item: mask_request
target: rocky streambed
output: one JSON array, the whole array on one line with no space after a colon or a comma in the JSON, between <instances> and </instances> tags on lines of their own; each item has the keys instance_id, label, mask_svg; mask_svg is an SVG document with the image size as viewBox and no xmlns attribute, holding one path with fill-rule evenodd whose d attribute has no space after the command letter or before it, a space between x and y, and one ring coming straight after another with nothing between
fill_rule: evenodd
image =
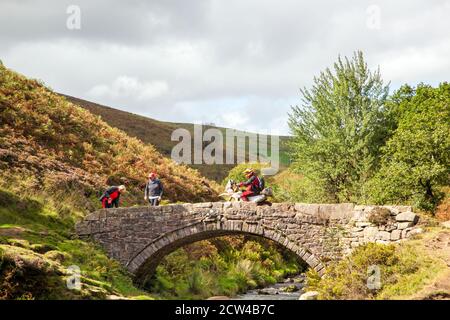
<instances>
[{"instance_id":1,"label":"rocky streambed","mask_svg":"<svg viewBox=\"0 0 450 320\"><path fill-rule=\"evenodd\" d=\"M283 282L277 283L267 287L263 288L250 290L244 294L239 295L231 299L235 300L298 300L301 294L304 292L303 289L305 281L305 276L302 274L286 279Z\"/></svg>"}]
</instances>

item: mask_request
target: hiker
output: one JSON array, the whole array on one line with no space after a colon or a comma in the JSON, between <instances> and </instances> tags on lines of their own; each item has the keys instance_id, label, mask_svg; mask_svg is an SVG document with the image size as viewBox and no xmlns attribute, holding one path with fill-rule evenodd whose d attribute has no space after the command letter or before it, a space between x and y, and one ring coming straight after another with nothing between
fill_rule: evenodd
<instances>
[{"instance_id":1,"label":"hiker","mask_svg":"<svg viewBox=\"0 0 450 320\"><path fill-rule=\"evenodd\" d=\"M150 205L153 206L158 206L161 200L161 199L163 192L163 186L161 182L157 177L157 175L155 172L151 172L148 177L148 181L146 185L145 190L144 200L148 200Z\"/></svg>"},{"instance_id":2,"label":"hiker","mask_svg":"<svg viewBox=\"0 0 450 320\"><path fill-rule=\"evenodd\" d=\"M119 203L120 195L125 192L126 192L126 188L123 184L119 186L113 186L107 189L102 195L99 200L102 202L102 207L105 208L111 208L115 207L117 208L119 207Z\"/></svg>"},{"instance_id":3,"label":"hiker","mask_svg":"<svg viewBox=\"0 0 450 320\"><path fill-rule=\"evenodd\" d=\"M242 182L239 184L239 188L240 187L246 186L246 190L242 193L241 198L244 201L249 201L247 197L258 195L262 191L264 187L264 183L262 179L258 177L253 169L249 168L248 168L243 172L248 181Z\"/></svg>"}]
</instances>

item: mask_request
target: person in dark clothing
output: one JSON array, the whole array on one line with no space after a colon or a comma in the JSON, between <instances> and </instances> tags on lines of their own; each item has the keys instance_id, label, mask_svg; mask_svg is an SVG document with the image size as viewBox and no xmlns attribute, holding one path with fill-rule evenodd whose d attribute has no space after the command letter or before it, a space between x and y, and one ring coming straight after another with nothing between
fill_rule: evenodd
<instances>
[{"instance_id":1,"label":"person in dark clothing","mask_svg":"<svg viewBox=\"0 0 450 320\"><path fill-rule=\"evenodd\" d=\"M244 173L247 179L247 181L239 183L239 187L246 187L246 190L242 193L241 198L244 201L249 201L247 197L258 195L262 190L261 179L258 178L253 169L248 168L242 173Z\"/></svg>"},{"instance_id":2,"label":"person in dark clothing","mask_svg":"<svg viewBox=\"0 0 450 320\"><path fill-rule=\"evenodd\" d=\"M126 189L124 185L119 185L121 186L113 186L107 189L102 195L99 200L102 202L102 207L105 208L111 208L115 207L117 208L119 207L119 203L120 195L126 191Z\"/></svg>"},{"instance_id":3,"label":"person in dark clothing","mask_svg":"<svg viewBox=\"0 0 450 320\"><path fill-rule=\"evenodd\" d=\"M148 177L148 181L145 188L145 192L144 199L149 201L150 206L158 206L161 200L161 198L163 194L163 186L161 182L157 177L156 173L152 172Z\"/></svg>"}]
</instances>

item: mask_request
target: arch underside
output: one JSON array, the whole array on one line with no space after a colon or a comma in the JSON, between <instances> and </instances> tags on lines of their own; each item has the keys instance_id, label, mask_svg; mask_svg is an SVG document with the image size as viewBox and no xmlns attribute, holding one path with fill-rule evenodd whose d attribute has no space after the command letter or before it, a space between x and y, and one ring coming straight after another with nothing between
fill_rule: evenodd
<instances>
[{"instance_id":1,"label":"arch underside","mask_svg":"<svg viewBox=\"0 0 450 320\"><path fill-rule=\"evenodd\" d=\"M306 248L300 245L298 242L291 239L278 230L272 230L257 224L250 224L236 221L216 222L208 222L202 221L202 222L169 232L156 239L135 255L127 264L128 270L134 274L136 283L142 284L149 275L153 274L160 261L168 254L183 246L199 241L221 236L243 234L258 236L271 240L291 251L302 261L322 275L324 270L324 266L320 260Z\"/></svg>"}]
</instances>

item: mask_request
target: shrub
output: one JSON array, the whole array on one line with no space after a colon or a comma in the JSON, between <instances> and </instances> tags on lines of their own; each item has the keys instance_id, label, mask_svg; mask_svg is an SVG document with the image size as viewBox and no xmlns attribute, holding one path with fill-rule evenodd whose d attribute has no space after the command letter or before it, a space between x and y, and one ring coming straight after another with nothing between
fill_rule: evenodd
<instances>
[{"instance_id":1,"label":"shrub","mask_svg":"<svg viewBox=\"0 0 450 320\"><path fill-rule=\"evenodd\" d=\"M437 270L442 269L443 262L439 258L430 256L419 246L415 243L407 243L400 245L386 245L370 243L356 248L350 255L338 262L332 262L327 268L325 274L322 278L312 269L307 272L307 290L319 291L319 299L385 299L414 293L421 289L432 276L436 274ZM379 267L381 288L371 288L367 285L370 274L368 272L374 266Z\"/></svg>"},{"instance_id":2,"label":"shrub","mask_svg":"<svg viewBox=\"0 0 450 320\"><path fill-rule=\"evenodd\" d=\"M374 207L370 212L368 217L368 221L378 226L387 224L388 222L392 221L390 209L379 207Z\"/></svg>"}]
</instances>

